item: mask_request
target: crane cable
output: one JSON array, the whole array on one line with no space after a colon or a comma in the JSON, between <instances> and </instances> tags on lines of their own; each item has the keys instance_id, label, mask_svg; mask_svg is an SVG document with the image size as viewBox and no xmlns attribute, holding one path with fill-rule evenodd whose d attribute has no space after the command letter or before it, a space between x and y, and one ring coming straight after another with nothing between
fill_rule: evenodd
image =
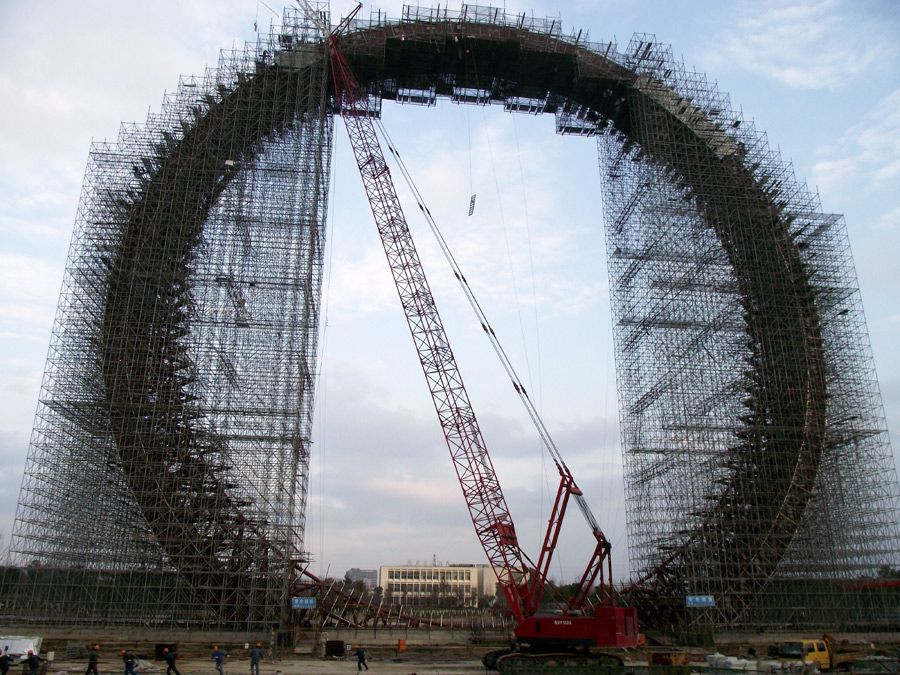
<instances>
[{"instance_id":1,"label":"crane cable","mask_svg":"<svg viewBox=\"0 0 900 675\"><path fill-rule=\"evenodd\" d=\"M405 164L383 124L380 119L376 117L376 125L383 136L389 151L395 157L402 174L441 249L491 344L512 383L514 389L523 403L544 445L554 460L561 475L570 479L574 488L574 480L542 419L503 348L489 321L444 238ZM580 490L575 490L572 494L593 533L603 535L598 523Z\"/></svg>"},{"instance_id":2,"label":"crane cable","mask_svg":"<svg viewBox=\"0 0 900 675\"><path fill-rule=\"evenodd\" d=\"M526 335L523 323L516 276L504 214L502 193L499 185L491 140L490 128L485 113L485 106L481 106L484 134L490 156L499 212L499 218L506 245L510 276L512 281L522 339L526 370L530 386L534 384L527 345ZM524 185L524 173L521 169L521 158L517 134L516 144L520 167L520 175L523 191L522 203L525 210L526 231L529 235L528 246L532 286L532 294L534 302L535 335L538 339L537 352L538 359L537 378L541 382L539 332L537 318L538 303L534 286L534 268L531 256L530 229ZM465 53L468 58L464 58L466 82L470 79L469 67L471 66L472 74L476 88L480 88L480 78L472 43L466 40ZM553 503L553 488L549 479L546 463L547 454L543 451L545 443L539 439L538 443L541 471L548 504ZM545 493L542 489L540 507L541 519L545 519L544 504ZM555 560L559 566L560 578L563 578L562 559L558 556ZM469 132L469 140L470 182L471 178L471 132ZM474 185L470 190L473 194L469 213L472 214L474 203ZM543 410L542 401L538 401L538 409ZM553 458L559 474L559 464ZM513 125L515 129L515 118L512 116ZM470 117L467 112L467 122Z\"/></svg>"}]
</instances>

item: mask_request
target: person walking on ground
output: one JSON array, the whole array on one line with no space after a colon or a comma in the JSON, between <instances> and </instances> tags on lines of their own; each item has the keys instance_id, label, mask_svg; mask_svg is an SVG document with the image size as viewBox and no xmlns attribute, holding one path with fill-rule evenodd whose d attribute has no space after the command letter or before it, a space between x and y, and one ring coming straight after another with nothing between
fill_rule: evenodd
<instances>
[{"instance_id":1,"label":"person walking on ground","mask_svg":"<svg viewBox=\"0 0 900 675\"><path fill-rule=\"evenodd\" d=\"M88 658L88 666L85 675L89 675L93 672L93 675L99 675L98 671L99 653L99 645L94 645L93 649L90 650Z\"/></svg>"},{"instance_id":2,"label":"person walking on ground","mask_svg":"<svg viewBox=\"0 0 900 675\"><path fill-rule=\"evenodd\" d=\"M40 667L40 662L44 661L44 659L35 654L32 650L28 650L26 662L29 668L30 675L37 675Z\"/></svg>"},{"instance_id":3,"label":"person walking on ground","mask_svg":"<svg viewBox=\"0 0 900 675\"><path fill-rule=\"evenodd\" d=\"M251 652L250 657L250 669L251 675L259 675L259 667L263 654L261 648L261 644L258 642Z\"/></svg>"},{"instance_id":4,"label":"person walking on ground","mask_svg":"<svg viewBox=\"0 0 900 675\"><path fill-rule=\"evenodd\" d=\"M176 657L174 654L170 652L168 648L164 648L163 651L164 659L167 665L166 675L180 675L175 663Z\"/></svg>"},{"instance_id":5,"label":"person walking on ground","mask_svg":"<svg viewBox=\"0 0 900 675\"><path fill-rule=\"evenodd\" d=\"M361 671L364 666L366 671L369 669L367 663L366 664L365 652L361 645L358 645L356 651L358 671Z\"/></svg>"},{"instance_id":6,"label":"person walking on ground","mask_svg":"<svg viewBox=\"0 0 900 675\"><path fill-rule=\"evenodd\" d=\"M135 656L125 650L121 650L120 654L124 663L124 675L136 675L134 668L135 662Z\"/></svg>"},{"instance_id":7,"label":"person walking on ground","mask_svg":"<svg viewBox=\"0 0 900 675\"><path fill-rule=\"evenodd\" d=\"M8 652L4 652L0 657L0 675L7 675L11 662Z\"/></svg>"},{"instance_id":8,"label":"person walking on ground","mask_svg":"<svg viewBox=\"0 0 900 675\"><path fill-rule=\"evenodd\" d=\"M225 675L224 670L224 663L226 655L218 646L214 646L210 658L215 660L215 667L219 674L220 675Z\"/></svg>"}]
</instances>

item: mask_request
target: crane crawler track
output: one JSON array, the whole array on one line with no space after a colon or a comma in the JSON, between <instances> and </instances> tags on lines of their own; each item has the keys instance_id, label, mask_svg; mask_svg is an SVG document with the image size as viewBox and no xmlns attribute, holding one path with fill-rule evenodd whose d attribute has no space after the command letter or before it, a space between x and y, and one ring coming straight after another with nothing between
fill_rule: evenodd
<instances>
[{"instance_id":1,"label":"crane crawler track","mask_svg":"<svg viewBox=\"0 0 900 675\"><path fill-rule=\"evenodd\" d=\"M528 675L542 673L564 673L574 675L624 675L625 667L622 658L617 655L604 653L564 652L529 653L516 651L499 656L495 661L494 668L503 675Z\"/></svg>"}]
</instances>

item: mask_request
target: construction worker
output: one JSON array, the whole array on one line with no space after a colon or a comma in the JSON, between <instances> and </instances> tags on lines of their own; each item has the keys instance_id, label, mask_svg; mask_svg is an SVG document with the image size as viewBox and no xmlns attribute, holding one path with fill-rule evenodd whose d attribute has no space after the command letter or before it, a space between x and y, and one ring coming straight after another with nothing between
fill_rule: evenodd
<instances>
[{"instance_id":1,"label":"construction worker","mask_svg":"<svg viewBox=\"0 0 900 675\"><path fill-rule=\"evenodd\" d=\"M99 651L99 645L94 645L93 649L90 650L88 658L89 659L87 669L85 675L89 675L93 672L93 675L99 675L98 671Z\"/></svg>"},{"instance_id":2,"label":"construction worker","mask_svg":"<svg viewBox=\"0 0 900 675\"><path fill-rule=\"evenodd\" d=\"M120 654L124 663L124 675L136 675L134 668L135 664L135 656L125 650L121 650Z\"/></svg>"},{"instance_id":3,"label":"construction worker","mask_svg":"<svg viewBox=\"0 0 900 675\"><path fill-rule=\"evenodd\" d=\"M213 651L210 656L210 658L215 660L215 667L219 674L220 675L225 675L224 670L224 663L226 655L217 645L213 647Z\"/></svg>"},{"instance_id":4,"label":"construction worker","mask_svg":"<svg viewBox=\"0 0 900 675\"><path fill-rule=\"evenodd\" d=\"M168 648L164 648L163 651L164 659L167 665L166 675L180 675L180 674L175 664L176 656L170 652Z\"/></svg>"},{"instance_id":5,"label":"construction worker","mask_svg":"<svg viewBox=\"0 0 900 675\"><path fill-rule=\"evenodd\" d=\"M27 655L26 662L29 668L30 675L37 675L40 667L40 662L45 661L31 650L28 650Z\"/></svg>"},{"instance_id":6,"label":"construction worker","mask_svg":"<svg viewBox=\"0 0 900 675\"><path fill-rule=\"evenodd\" d=\"M257 643L251 652L250 657L250 669L251 675L259 675L259 668L263 653L261 649L261 643Z\"/></svg>"},{"instance_id":7,"label":"construction worker","mask_svg":"<svg viewBox=\"0 0 900 675\"><path fill-rule=\"evenodd\" d=\"M364 666L366 671L369 669L366 662L365 651L360 644L356 649L355 654L357 657L357 662L358 672L362 670Z\"/></svg>"}]
</instances>

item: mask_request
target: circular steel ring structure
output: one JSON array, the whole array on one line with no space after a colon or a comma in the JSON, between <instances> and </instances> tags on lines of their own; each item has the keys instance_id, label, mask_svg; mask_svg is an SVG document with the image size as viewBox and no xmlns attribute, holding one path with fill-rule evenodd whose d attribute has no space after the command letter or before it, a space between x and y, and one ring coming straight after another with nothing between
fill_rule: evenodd
<instances>
[{"instance_id":1,"label":"circular steel ring structure","mask_svg":"<svg viewBox=\"0 0 900 675\"><path fill-rule=\"evenodd\" d=\"M695 547L720 552L709 564L724 583L715 593L729 596L733 612L740 612L774 573L807 508L825 448L827 386L820 319L807 267L792 236L783 205L745 162L741 145L662 81L585 46L513 26L473 21L414 21L349 31L341 45L361 84L374 95L392 99L403 87L447 97L460 90L487 91L495 102L517 97L541 98L549 113L564 105L577 105L587 112L584 118L664 169L691 200L721 244L740 295L748 357L741 442L730 450L733 471L699 525L684 535L681 546L667 553L654 571L635 583L629 596L650 617L655 596L679 589L684 564ZM285 132L302 110L270 103L292 99L280 93L294 89L312 66L262 61L234 87L209 104L156 161L146 183L129 205L120 245L111 253L108 294L102 325L102 366L110 425L127 482L172 563L196 589L228 587L228 577L250 566L256 548L277 546L255 535L263 528L236 503L229 508L209 509L210 500L227 501L227 487L205 457L222 441L193 416L190 402L193 365L179 342L190 325L191 266L210 210L239 169L226 161L253 157L263 142ZM147 418L142 410L168 400L169 418ZM160 255L159 239L179 241L177 255ZM146 359L125 358L137 346ZM178 517L153 520L163 509ZM735 218L733 203L748 205ZM316 59L325 59L324 45L318 45Z\"/></svg>"}]
</instances>

